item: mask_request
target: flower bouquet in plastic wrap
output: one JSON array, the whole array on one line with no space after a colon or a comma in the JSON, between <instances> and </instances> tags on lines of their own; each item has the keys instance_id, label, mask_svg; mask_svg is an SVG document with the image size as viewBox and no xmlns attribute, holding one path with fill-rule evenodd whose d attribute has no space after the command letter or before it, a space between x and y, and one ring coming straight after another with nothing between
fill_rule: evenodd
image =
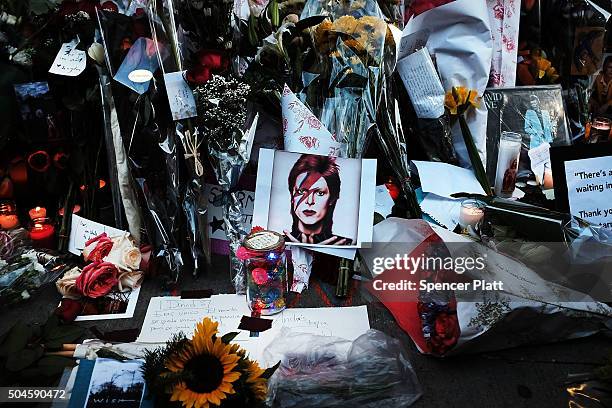
<instances>
[{"instance_id":1,"label":"flower bouquet in plastic wrap","mask_svg":"<svg viewBox=\"0 0 612 408\"><path fill-rule=\"evenodd\" d=\"M567 231L568 241L538 242L518 237L514 241L480 242L438 227L433 228L424 221L390 218L374 226L374 247L360 251L375 279L366 286L391 312L400 326L409 334L421 352L438 356L503 349L529 343L543 343L588 336L612 328L612 309L605 302L610 300L609 283L605 283L606 260L610 247L610 233L601 229L581 226L561 229ZM398 254L416 265L409 273L399 265L381 268L379 258L394 257ZM380 290L383 282L399 282L402 290ZM554 264L556 276L551 275L545 264ZM602 287L603 280L605 295L595 290ZM494 228L503 228L502 223L496 223ZM411 290L408 282L414 282ZM550 235L550 241L557 238Z\"/></svg>"},{"instance_id":2,"label":"flower bouquet in plastic wrap","mask_svg":"<svg viewBox=\"0 0 612 408\"><path fill-rule=\"evenodd\" d=\"M0 306L11 305L30 298L44 285L53 282L65 271L71 267L64 257L52 251L32 248L27 229L19 228L9 231L0 231Z\"/></svg>"}]
</instances>

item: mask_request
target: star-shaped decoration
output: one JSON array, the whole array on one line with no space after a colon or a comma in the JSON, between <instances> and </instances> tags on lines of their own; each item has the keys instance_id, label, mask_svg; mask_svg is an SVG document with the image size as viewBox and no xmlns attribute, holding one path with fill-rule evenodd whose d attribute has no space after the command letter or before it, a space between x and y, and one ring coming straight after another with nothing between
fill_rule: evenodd
<instances>
[{"instance_id":1,"label":"star-shaped decoration","mask_svg":"<svg viewBox=\"0 0 612 408\"><path fill-rule=\"evenodd\" d=\"M225 231L223 219L218 219L217 217L213 216L213 221L209 223L212 229L212 233L214 233L218 230L220 230Z\"/></svg>"}]
</instances>

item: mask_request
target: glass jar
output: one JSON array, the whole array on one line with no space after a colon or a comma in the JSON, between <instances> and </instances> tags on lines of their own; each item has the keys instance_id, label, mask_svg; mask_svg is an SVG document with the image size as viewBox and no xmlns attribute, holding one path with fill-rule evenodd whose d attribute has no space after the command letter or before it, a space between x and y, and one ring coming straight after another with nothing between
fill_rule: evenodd
<instances>
[{"instance_id":1,"label":"glass jar","mask_svg":"<svg viewBox=\"0 0 612 408\"><path fill-rule=\"evenodd\" d=\"M462 201L460 209L459 220L459 224L463 232L468 232L472 229L478 231L484 217L485 213L486 204L481 201L473 199L469 199Z\"/></svg>"},{"instance_id":2,"label":"glass jar","mask_svg":"<svg viewBox=\"0 0 612 408\"><path fill-rule=\"evenodd\" d=\"M0 201L0 230L11 230L15 228L19 227L19 221L17 213L17 209L16 205L14 201Z\"/></svg>"},{"instance_id":3,"label":"glass jar","mask_svg":"<svg viewBox=\"0 0 612 408\"><path fill-rule=\"evenodd\" d=\"M605 117L598 117L593 120L587 136L588 143L606 142L610 139L610 135L612 127L612 121Z\"/></svg>"},{"instance_id":4,"label":"glass jar","mask_svg":"<svg viewBox=\"0 0 612 408\"><path fill-rule=\"evenodd\" d=\"M44 218L37 218L33 219L29 226L30 239L31 239L33 248L46 249L56 249L55 238L55 226L51 219L46 217Z\"/></svg>"},{"instance_id":5,"label":"glass jar","mask_svg":"<svg viewBox=\"0 0 612 408\"><path fill-rule=\"evenodd\" d=\"M259 231L250 234L243 240L243 247L248 251L249 255L244 261L247 278L247 286L246 295L248 305L251 311L258 315L271 315L280 312L286 308L286 294L288 290L287 270L284 239L282 235L271 231Z\"/></svg>"},{"instance_id":6,"label":"glass jar","mask_svg":"<svg viewBox=\"0 0 612 408\"><path fill-rule=\"evenodd\" d=\"M495 195L507 198L512 196L515 188L516 179L522 142L522 137L520 134L511 132L502 132L500 140L498 158L495 181Z\"/></svg>"}]
</instances>

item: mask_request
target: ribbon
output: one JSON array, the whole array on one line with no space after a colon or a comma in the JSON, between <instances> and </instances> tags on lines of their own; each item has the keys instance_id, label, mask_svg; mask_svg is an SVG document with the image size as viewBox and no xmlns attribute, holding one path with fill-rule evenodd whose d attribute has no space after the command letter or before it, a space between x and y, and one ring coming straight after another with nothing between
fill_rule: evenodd
<instances>
[{"instance_id":1,"label":"ribbon","mask_svg":"<svg viewBox=\"0 0 612 408\"><path fill-rule=\"evenodd\" d=\"M193 133L193 137L190 130L186 130L184 134L177 130L182 141L185 152L184 156L186 160L194 158L194 170L197 176L199 177L203 176L204 172L204 168L200 158L199 148L203 140L198 140L198 130L196 129Z\"/></svg>"}]
</instances>

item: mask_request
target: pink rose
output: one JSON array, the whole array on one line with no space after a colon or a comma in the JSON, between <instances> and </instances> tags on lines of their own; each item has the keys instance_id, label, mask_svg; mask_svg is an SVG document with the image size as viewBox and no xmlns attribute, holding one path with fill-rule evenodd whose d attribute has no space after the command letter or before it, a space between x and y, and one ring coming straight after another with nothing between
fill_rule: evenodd
<instances>
[{"instance_id":1,"label":"pink rose","mask_svg":"<svg viewBox=\"0 0 612 408\"><path fill-rule=\"evenodd\" d=\"M88 262L93 261L100 261L109 254L113 246L113 242L109 236L105 232L87 241L83 250L83 254L84 260Z\"/></svg>"},{"instance_id":2,"label":"pink rose","mask_svg":"<svg viewBox=\"0 0 612 408\"><path fill-rule=\"evenodd\" d=\"M84 296L92 298L97 298L105 295L111 291L118 283L118 270L111 262L94 262L86 266L76 280L76 287Z\"/></svg>"}]
</instances>

